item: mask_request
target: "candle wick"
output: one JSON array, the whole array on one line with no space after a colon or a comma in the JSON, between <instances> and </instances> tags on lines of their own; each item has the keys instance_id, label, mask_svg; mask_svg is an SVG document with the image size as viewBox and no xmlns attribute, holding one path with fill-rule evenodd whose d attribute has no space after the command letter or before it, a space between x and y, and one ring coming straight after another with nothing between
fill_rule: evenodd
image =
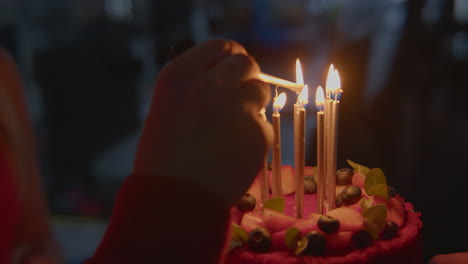
<instances>
[{"instance_id":1,"label":"candle wick","mask_svg":"<svg viewBox=\"0 0 468 264\"><path fill-rule=\"evenodd\" d=\"M343 90L341 89L337 89L335 97L335 101L339 102L343 93Z\"/></svg>"}]
</instances>

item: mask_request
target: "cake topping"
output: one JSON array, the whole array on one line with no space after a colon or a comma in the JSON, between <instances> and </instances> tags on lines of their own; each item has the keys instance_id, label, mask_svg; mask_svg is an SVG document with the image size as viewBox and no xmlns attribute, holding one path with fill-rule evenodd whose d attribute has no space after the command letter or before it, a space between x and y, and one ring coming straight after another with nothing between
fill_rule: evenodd
<instances>
[{"instance_id":1,"label":"cake topping","mask_svg":"<svg viewBox=\"0 0 468 264\"><path fill-rule=\"evenodd\" d=\"M306 236L301 236L297 242L297 245L295 250L293 251L296 256L303 254L305 254L302 252L304 252L308 245L308 240Z\"/></svg>"},{"instance_id":2,"label":"cake topping","mask_svg":"<svg viewBox=\"0 0 468 264\"><path fill-rule=\"evenodd\" d=\"M364 174L366 174L368 173L370 169L367 167L356 163L348 159L347 160L348 164L353 168L355 172L360 172Z\"/></svg>"},{"instance_id":3,"label":"cake topping","mask_svg":"<svg viewBox=\"0 0 468 264\"><path fill-rule=\"evenodd\" d=\"M380 168L373 168L367 173L364 185L365 190L368 195L374 195L379 196L385 199L388 199L388 188L385 175L384 174Z\"/></svg>"},{"instance_id":4,"label":"cake topping","mask_svg":"<svg viewBox=\"0 0 468 264\"><path fill-rule=\"evenodd\" d=\"M364 223L364 228L371 236L375 241L377 239L380 232L385 226L386 221L387 217L387 210L386 206L382 204L378 204L371 207L363 211L362 214L365 220Z\"/></svg>"},{"instance_id":5,"label":"cake topping","mask_svg":"<svg viewBox=\"0 0 468 264\"><path fill-rule=\"evenodd\" d=\"M365 248L369 246L372 242L372 238L370 234L368 232L364 230L360 230L353 234L352 239L354 243L356 248L360 249L361 248Z\"/></svg>"},{"instance_id":6,"label":"cake topping","mask_svg":"<svg viewBox=\"0 0 468 264\"><path fill-rule=\"evenodd\" d=\"M253 230L249 233L249 238L248 236L247 244L251 250L255 252L262 253L268 252L271 248L272 242L270 233L266 228L260 227Z\"/></svg>"},{"instance_id":7,"label":"cake topping","mask_svg":"<svg viewBox=\"0 0 468 264\"><path fill-rule=\"evenodd\" d=\"M404 204L398 199L394 197L395 198L391 198L384 203L387 207L387 220L390 220L394 222L399 226L400 226L404 223L405 215L405 211ZM379 200L375 198L376 202Z\"/></svg>"},{"instance_id":8,"label":"cake topping","mask_svg":"<svg viewBox=\"0 0 468 264\"><path fill-rule=\"evenodd\" d=\"M336 207L338 208L342 206L343 205L342 196L342 192L341 192L337 195L336 200Z\"/></svg>"},{"instance_id":9,"label":"cake topping","mask_svg":"<svg viewBox=\"0 0 468 264\"><path fill-rule=\"evenodd\" d=\"M304 180L304 192L307 194L311 194L316 193L317 189L317 185L313 177L311 176L306 176Z\"/></svg>"},{"instance_id":10,"label":"cake topping","mask_svg":"<svg viewBox=\"0 0 468 264\"><path fill-rule=\"evenodd\" d=\"M307 241L305 248L302 242L302 245L301 245L304 249L301 253L305 255L323 255L325 254L326 246L326 240L324 236L319 232L314 230L309 232L304 236L307 239L302 239L301 242Z\"/></svg>"},{"instance_id":11,"label":"cake topping","mask_svg":"<svg viewBox=\"0 0 468 264\"><path fill-rule=\"evenodd\" d=\"M249 193L245 193L241 198L236 204L237 209L242 212L251 211L256 207L256 200L254 196Z\"/></svg>"},{"instance_id":12,"label":"cake topping","mask_svg":"<svg viewBox=\"0 0 468 264\"><path fill-rule=\"evenodd\" d=\"M322 215L318 220L317 224L318 224L319 229L328 234L331 233L338 231L338 230L340 227L340 223L337 219L333 217L327 216Z\"/></svg>"},{"instance_id":13,"label":"cake topping","mask_svg":"<svg viewBox=\"0 0 468 264\"><path fill-rule=\"evenodd\" d=\"M360 188L352 185L351 186L347 186L340 194L341 196L340 198L342 203L346 205L349 205L357 203L361 198L362 196L362 192Z\"/></svg>"},{"instance_id":14,"label":"cake topping","mask_svg":"<svg viewBox=\"0 0 468 264\"><path fill-rule=\"evenodd\" d=\"M352 185L362 188L364 188L364 184L366 176L366 175L361 172L355 172L352 178Z\"/></svg>"},{"instance_id":15,"label":"cake topping","mask_svg":"<svg viewBox=\"0 0 468 264\"><path fill-rule=\"evenodd\" d=\"M231 240L238 242L244 243L245 242L248 240L248 235L246 231L240 226L236 224L232 224L231 227Z\"/></svg>"},{"instance_id":16,"label":"cake topping","mask_svg":"<svg viewBox=\"0 0 468 264\"><path fill-rule=\"evenodd\" d=\"M281 197L275 197L266 201L263 205L263 209L268 208L266 209L271 209L279 212L283 212L284 211L285 203L284 199Z\"/></svg>"},{"instance_id":17,"label":"cake topping","mask_svg":"<svg viewBox=\"0 0 468 264\"><path fill-rule=\"evenodd\" d=\"M250 231L258 227L264 227L265 225L264 221L259 213L257 213L254 211L252 212L248 212L243 214L240 224L240 226L249 232Z\"/></svg>"},{"instance_id":18,"label":"cake topping","mask_svg":"<svg viewBox=\"0 0 468 264\"><path fill-rule=\"evenodd\" d=\"M364 219L360 212L356 211L355 209L348 207L339 207L341 208L336 208L327 212L327 216L329 216L338 220L340 224L340 230L338 231L355 231L359 230L363 228L364 220Z\"/></svg>"},{"instance_id":19,"label":"cake topping","mask_svg":"<svg viewBox=\"0 0 468 264\"><path fill-rule=\"evenodd\" d=\"M381 234L381 239L388 240L393 238L397 235L399 228L397 224L395 222L391 221L387 221L385 226Z\"/></svg>"},{"instance_id":20,"label":"cake topping","mask_svg":"<svg viewBox=\"0 0 468 264\"><path fill-rule=\"evenodd\" d=\"M336 172L337 181L342 180L337 188L336 201L338 208L327 211L325 215L315 212L307 214L306 218L298 219L291 215L291 199L286 193L284 197L274 197L264 202L261 207L255 209L256 205L255 197L249 193L245 194L236 205L238 212L243 216L232 226L231 237L233 247L244 245L251 250L258 253L268 252L272 248L279 250L289 249L293 255L327 255L340 254L353 248L366 248L376 240L389 240L397 236L401 227L405 220L405 211L404 204L399 197L395 197L395 190L387 185L387 181L381 169L375 168L371 169L348 160L349 164L354 168L354 172L350 169L341 169ZM317 185L312 173L314 168L310 167L307 175L304 179L304 193L309 194L317 193ZM360 182L359 186L355 186L355 182ZM306 197L314 199L315 195ZM284 213L286 205L289 209ZM292 167L286 166L287 171ZM291 176L285 173L286 178Z\"/></svg>"},{"instance_id":21,"label":"cake topping","mask_svg":"<svg viewBox=\"0 0 468 264\"><path fill-rule=\"evenodd\" d=\"M286 231L284 239L286 245L292 252L296 252L299 246L301 238L301 233L298 228L294 227L291 227L286 230ZM300 250L301 251L304 249Z\"/></svg>"},{"instance_id":22,"label":"cake topping","mask_svg":"<svg viewBox=\"0 0 468 264\"><path fill-rule=\"evenodd\" d=\"M365 210L371 207L374 203L374 199L370 198L366 198L364 197L360 199L359 204L361 206L362 210Z\"/></svg>"},{"instance_id":23,"label":"cake topping","mask_svg":"<svg viewBox=\"0 0 468 264\"><path fill-rule=\"evenodd\" d=\"M343 168L336 171L336 183L339 185L346 185L351 184L352 180L352 178L354 174L353 170L352 170L348 168Z\"/></svg>"}]
</instances>

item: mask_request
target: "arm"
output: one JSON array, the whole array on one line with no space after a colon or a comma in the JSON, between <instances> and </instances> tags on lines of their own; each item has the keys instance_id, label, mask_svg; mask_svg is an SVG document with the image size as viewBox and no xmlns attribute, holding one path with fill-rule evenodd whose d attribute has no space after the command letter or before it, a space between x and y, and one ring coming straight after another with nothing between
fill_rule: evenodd
<instances>
[{"instance_id":1,"label":"arm","mask_svg":"<svg viewBox=\"0 0 468 264\"><path fill-rule=\"evenodd\" d=\"M216 263L221 255L224 245L229 208L207 192L194 185L167 176L155 175L133 174L127 178L119 192L110 223L103 240L95 255L87 264L102 263L155 263L159 260L174 263Z\"/></svg>"},{"instance_id":2,"label":"arm","mask_svg":"<svg viewBox=\"0 0 468 264\"><path fill-rule=\"evenodd\" d=\"M172 61L162 70L157 81L150 110L141 136L137 152L133 175L126 179L120 191L107 233L95 255L88 263L150 263L159 259L176 259L176 263L216 263L222 259L225 246L229 209L245 192L262 166L267 147L272 137L271 127L257 114L268 101L270 94L269 86L257 79L261 69L240 44L230 41L212 40L190 49Z\"/></svg>"},{"instance_id":3,"label":"arm","mask_svg":"<svg viewBox=\"0 0 468 264\"><path fill-rule=\"evenodd\" d=\"M62 259L52 234L49 221L48 211L45 204L45 196L43 192L39 171L38 161L36 156L37 152L33 138L33 132L24 98L21 79L13 59L4 50L0 49L0 91L3 98L2 105L3 112L0 117L0 123L3 127L11 147L9 151L11 154L14 165L12 170L17 188L19 207L19 215L15 238L15 245L16 251L14 254L17 260L21 263L28 263L34 259L50 259L51 261L45 263L60 263Z\"/></svg>"}]
</instances>

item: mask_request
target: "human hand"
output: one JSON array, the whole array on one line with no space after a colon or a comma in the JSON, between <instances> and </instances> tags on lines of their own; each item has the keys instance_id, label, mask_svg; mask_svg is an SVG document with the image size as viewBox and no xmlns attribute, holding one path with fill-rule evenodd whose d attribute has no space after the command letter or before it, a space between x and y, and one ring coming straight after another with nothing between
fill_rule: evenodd
<instances>
[{"instance_id":1,"label":"human hand","mask_svg":"<svg viewBox=\"0 0 468 264\"><path fill-rule=\"evenodd\" d=\"M270 87L258 79L260 71L259 66L240 44L232 41L218 40L211 40L190 49L173 60L162 70L157 81L151 105L137 151L134 173L175 177L198 185L205 190L214 194L230 205L239 199L247 189L261 168L268 146L272 140L273 134L270 125L259 116L259 112L270 100Z\"/></svg>"},{"instance_id":2,"label":"human hand","mask_svg":"<svg viewBox=\"0 0 468 264\"><path fill-rule=\"evenodd\" d=\"M457 264L468 263L468 252L456 252L458 253L444 254L440 254L435 256L431 258L428 264Z\"/></svg>"}]
</instances>

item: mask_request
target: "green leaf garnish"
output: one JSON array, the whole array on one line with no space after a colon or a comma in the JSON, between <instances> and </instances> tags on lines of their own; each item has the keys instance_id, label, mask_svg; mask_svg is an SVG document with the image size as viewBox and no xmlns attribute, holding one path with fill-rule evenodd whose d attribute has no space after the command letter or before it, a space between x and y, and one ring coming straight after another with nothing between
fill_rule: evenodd
<instances>
[{"instance_id":1,"label":"green leaf garnish","mask_svg":"<svg viewBox=\"0 0 468 264\"><path fill-rule=\"evenodd\" d=\"M364 184L364 186L367 193L369 189L375 185L380 184L387 184L385 176L383 172L380 168L374 168L370 170L369 171L366 176Z\"/></svg>"},{"instance_id":2,"label":"green leaf garnish","mask_svg":"<svg viewBox=\"0 0 468 264\"><path fill-rule=\"evenodd\" d=\"M285 203L284 198L280 197L275 197L266 201L263 205L263 209L268 208L282 213L284 211Z\"/></svg>"},{"instance_id":3,"label":"green leaf garnish","mask_svg":"<svg viewBox=\"0 0 468 264\"><path fill-rule=\"evenodd\" d=\"M362 212L362 216L364 217L366 221L365 222L364 229L370 233L374 240L377 239L379 233L385 226L386 221L387 217L387 208L386 206L382 204L378 204L367 209Z\"/></svg>"},{"instance_id":4,"label":"green leaf garnish","mask_svg":"<svg viewBox=\"0 0 468 264\"><path fill-rule=\"evenodd\" d=\"M231 229L231 240L244 243L245 242L248 240L248 233L240 226L236 224L232 224Z\"/></svg>"},{"instance_id":5,"label":"green leaf garnish","mask_svg":"<svg viewBox=\"0 0 468 264\"><path fill-rule=\"evenodd\" d=\"M387 209L386 205L382 204L377 204L367 209L362 212L362 216L366 218L380 227L383 228L385 225L387 217Z\"/></svg>"},{"instance_id":6,"label":"green leaf garnish","mask_svg":"<svg viewBox=\"0 0 468 264\"><path fill-rule=\"evenodd\" d=\"M381 197L385 199L386 200L388 200L388 186L385 184L377 184L371 187L367 190L366 191L368 195L373 195Z\"/></svg>"},{"instance_id":7,"label":"green leaf garnish","mask_svg":"<svg viewBox=\"0 0 468 264\"><path fill-rule=\"evenodd\" d=\"M372 222L366 219L364 219L364 230L368 232L372 238L373 240L377 240L379 234L381 229L380 230L379 226Z\"/></svg>"},{"instance_id":8,"label":"green leaf garnish","mask_svg":"<svg viewBox=\"0 0 468 264\"><path fill-rule=\"evenodd\" d=\"M297 242L297 247L295 251L294 250L294 255L299 255L307 248L308 242L308 238L307 240L306 236L304 236L299 240Z\"/></svg>"},{"instance_id":9,"label":"green leaf garnish","mask_svg":"<svg viewBox=\"0 0 468 264\"><path fill-rule=\"evenodd\" d=\"M298 246L298 242L301 238L301 234L299 230L298 229L294 227L291 227L287 229L285 235L285 243L288 248L292 251L293 251L294 253Z\"/></svg>"},{"instance_id":10,"label":"green leaf garnish","mask_svg":"<svg viewBox=\"0 0 468 264\"><path fill-rule=\"evenodd\" d=\"M371 207L374 201L372 198L367 198L363 197L359 202L359 204L363 210L365 210Z\"/></svg>"},{"instance_id":11,"label":"green leaf garnish","mask_svg":"<svg viewBox=\"0 0 468 264\"><path fill-rule=\"evenodd\" d=\"M364 174L366 174L368 173L370 169L367 167L356 163L348 159L347 160L348 164L353 168L355 172L360 172Z\"/></svg>"}]
</instances>

